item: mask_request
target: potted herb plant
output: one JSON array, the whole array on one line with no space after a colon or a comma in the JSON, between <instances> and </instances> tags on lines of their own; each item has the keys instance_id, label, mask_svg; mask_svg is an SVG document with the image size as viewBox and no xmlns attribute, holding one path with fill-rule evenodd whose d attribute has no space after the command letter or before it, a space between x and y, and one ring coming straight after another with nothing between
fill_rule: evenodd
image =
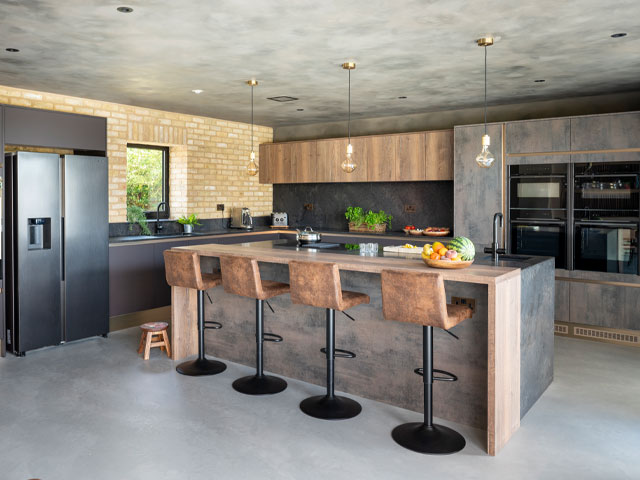
<instances>
[{"instance_id":1,"label":"potted herb plant","mask_svg":"<svg viewBox=\"0 0 640 480\"><path fill-rule=\"evenodd\" d=\"M348 207L345 216L349 222L349 231L380 233L384 233L388 225L391 229L391 221L393 217L382 210L378 212L374 212L370 210L366 212L360 207Z\"/></svg>"},{"instance_id":2,"label":"potted herb plant","mask_svg":"<svg viewBox=\"0 0 640 480\"><path fill-rule=\"evenodd\" d=\"M192 233L195 225L200 226L199 219L197 214L193 213L188 216L183 216L177 219L179 224L183 225L184 233Z\"/></svg>"}]
</instances>

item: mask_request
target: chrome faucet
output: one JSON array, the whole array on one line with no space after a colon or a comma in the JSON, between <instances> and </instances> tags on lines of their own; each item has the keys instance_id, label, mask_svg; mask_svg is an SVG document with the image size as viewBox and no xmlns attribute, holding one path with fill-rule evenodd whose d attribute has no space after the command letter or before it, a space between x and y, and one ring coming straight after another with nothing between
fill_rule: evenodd
<instances>
[{"instance_id":1,"label":"chrome faucet","mask_svg":"<svg viewBox=\"0 0 640 480\"><path fill-rule=\"evenodd\" d=\"M498 255L506 253L504 248L499 248L498 229L503 227L503 217L502 213L498 212L494 214L493 221L493 240L491 248L487 247L484 250L485 253L492 253L492 258L496 263L498 260Z\"/></svg>"},{"instance_id":2,"label":"chrome faucet","mask_svg":"<svg viewBox=\"0 0 640 480\"><path fill-rule=\"evenodd\" d=\"M163 228L163 227L159 222L159 213L161 206L163 206L167 207L167 206L166 202L160 202L157 207L156 214L156 227L155 232L156 230L156 236Z\"/></svg>"}]
</instances>

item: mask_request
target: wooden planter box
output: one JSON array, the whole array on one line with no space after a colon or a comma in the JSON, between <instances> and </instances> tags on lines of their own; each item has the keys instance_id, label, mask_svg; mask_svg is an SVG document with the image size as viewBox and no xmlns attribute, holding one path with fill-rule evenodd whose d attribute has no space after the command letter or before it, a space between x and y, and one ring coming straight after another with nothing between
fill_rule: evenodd
<instances>
[{"instance_id":1,"label":"wooden planter box","mask_svg":"<svg viewBox=\"0 0 640 480\"><path fill-rule=\"evenodd\" d=\"M369 233L380 234L386 232L387 224L376 224L373 229L370 229L366 223L361 224L360 226L356 227L354 223L350 221L349 226L349 232L356 232Z\"/></svg>"}]
</instances>

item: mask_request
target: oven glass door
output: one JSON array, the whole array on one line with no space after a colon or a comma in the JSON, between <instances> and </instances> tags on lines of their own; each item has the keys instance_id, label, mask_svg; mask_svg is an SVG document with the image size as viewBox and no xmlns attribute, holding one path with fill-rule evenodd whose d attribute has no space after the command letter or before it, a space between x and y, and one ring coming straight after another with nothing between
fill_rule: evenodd
<instances>
[{"instance_id":1,"label":"oven glass door","mask_svg":"<svg viewBox=\"0 0 640 480\"><path fill-rule=\"evenodd\" d=\"M563 222L547 223L541 222L515 222L511 221L511 253L516 254L529 255L548 256L555 257L556 261L555 268L566 268L566 224Z\"/></svg>"},{"instance_id":2,"label":"oven glass door","mask_svg":"<svg viewBox=\"0 0 640 480\"><path fill-rule=\"evenodd\" d=\"M510 188L510 205L512 209L562 209L566 208L566 193L567 189L566 180L566 176L560 175L555 176L533 177L512 177Z\"/></svg>"},{"instance_id":3,"label":"oven glass door","mask_svg":"<svg viewBox=\"0 0 640 480\"><path fill-rule=\"evenodd\" d=\"M575 269L582 270L630 274L638 274L638 225L608 225L586 224L577 222L575 229Z\"/></svg>"}]
</instances>

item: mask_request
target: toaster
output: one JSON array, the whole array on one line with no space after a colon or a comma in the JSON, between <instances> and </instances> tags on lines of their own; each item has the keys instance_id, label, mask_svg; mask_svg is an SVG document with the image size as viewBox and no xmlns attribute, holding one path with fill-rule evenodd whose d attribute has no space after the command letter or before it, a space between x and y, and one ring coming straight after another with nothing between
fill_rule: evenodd
<instances>
[{"instance_id":1,"label":"toaster","mask_svg":"<svg viewBox=\"0 0 640 480\"><path fill-rule=\"evenodd\" d=\"M272 226L288 226L288 214L285 212L272 212L271 215L271 220Z\"/></svg>"}]
</instances>

